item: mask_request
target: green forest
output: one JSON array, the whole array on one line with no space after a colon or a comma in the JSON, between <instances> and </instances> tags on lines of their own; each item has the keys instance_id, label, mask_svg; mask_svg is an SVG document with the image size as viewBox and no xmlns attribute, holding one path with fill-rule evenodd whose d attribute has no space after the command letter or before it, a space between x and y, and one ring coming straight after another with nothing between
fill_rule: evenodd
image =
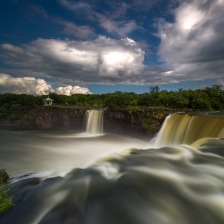
<instances>
[{"instance_id":1,"label":"green forest","mask_svg":"<svg viewBox=\"0 0 224 224\"><path fill-rule=\"evenodd\" d=\"M53 101L54 106L68 107L85 108L89 109L94 108L123 109L130 110L134 108L143 108L160 107L185 111L213 111L222 110L224 107L224 91L222 85L212 85L214 86L192 90L187 90L181 89L174 91L160 90L159 86L153 86L149 87L149 91L141 94L139 94L132 92L118 92L103 94L95 94L89 95L75 94L70 96L62 95L58 95L54 93L50 93L49 96ZM0 95L0 119L8 119L12 120L17 118L16 111L20 110L23 108L30 108L43 105L43 101L47 96L37 96L22 94L18 95L18 94L5 93Z\"/></svg>"}]
</instances>

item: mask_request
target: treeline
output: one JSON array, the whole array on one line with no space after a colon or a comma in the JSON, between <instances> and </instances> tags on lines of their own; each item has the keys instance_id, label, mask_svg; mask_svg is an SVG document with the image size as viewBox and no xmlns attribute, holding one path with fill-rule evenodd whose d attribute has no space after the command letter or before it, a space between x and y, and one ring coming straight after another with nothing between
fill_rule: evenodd
<instances>
[{"instance_id":1,"label":"treeline","mask_svg":"<svg viewBox=\"0 0 224 224\"><path fill-rule=\"evenodd\" d=\"M133 92L118 92L103 94L84 95L80 94L75 94L70 96L62 95L58 95L54 93L50 93L49 96L52 99L55 106L70 106L80 108L107 108L111 109L126 108L132 108L163 107L182 110L198 110L202 111L219 110L224 109L224 91L221 85L214 85L211 87L207 87L202 89L190 90L185 90L181 89L174 91L160 90L158 86L149 87L149 92L141 94L137 94ZM17 115L14 112L22 108L39 106L43 105L43 101L47 96L36 96L23 94L19 95L15 94L6 93L4 94L0 94L0 118L15 119Z\"/></svg>"}]
</instances>

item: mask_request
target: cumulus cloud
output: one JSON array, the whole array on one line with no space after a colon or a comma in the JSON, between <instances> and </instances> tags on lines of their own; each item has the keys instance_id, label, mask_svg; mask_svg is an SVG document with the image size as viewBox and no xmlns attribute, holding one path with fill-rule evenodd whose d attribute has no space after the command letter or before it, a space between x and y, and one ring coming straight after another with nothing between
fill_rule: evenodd
<instances>
[{"instance_id":1,"label":"cumulus cloud","mask_svg":"<svg viewBox=\"0 0 224 224\"><path fill-rule=\"evenodd\" d=\"M71 86L71 85L63 87L59 87L54 90L50 84L48 83L43 79L39 79L32 77L23 77L15 78L11 76L6 74L0 73L0 93L10 93L21 94L42 95L46 95L50 93L50 92L54 92L61 95L69 95L67 96L74 94L91 94L91 93L88 88L84 87L76 86Z\"/></svg>"},{"instance_id":2,"label":"cumulus cloud","mask_svg":"<svg viewBox=\"0 0 224 224\"><path fill-rule=\"evenodd\" d=\"M100 36L92 41L76 41L66 40L44 39L38 39L28 44L20 46L16 46L9 44L2 44L0 47L3 53L4 60L12 66L19 66L25 69L28 69L36 71L43 71L51 76L74 80L77 82L86 83L112 83L137 82L141 83L145 81L142 77L145 67L143 63L145 53L138 45L135 41L129 38L125 38L121 40L115 40L104 36Z\"/></svg>"},{"instance_id":3,"label":"cumulus cloud","mask_svg":"<svg viewBox=\"0 0 224 224\"><path fill-rule=\"evenodd\" d=\"M204 0L202 1L196 0L181 2L180 6L174 11L175 21L172 23L164 21L160 21L159 26L159 36L161 39L161 43L159 49L159 55L167 64L171 68L169 74L162 74L171 80L201 80L215 78L219 78L224 76L224 44L223 40L224 36L224 29L223 31L224 23L224 0Z\"/></svg>"},{"instance_id":4,"label":"cumulus cloud","mask_svg":"<svg viewBox=\"0 0 224 224\"><path fill-rule=\"evenodd\" d=\"M27 77L15 78L11 76L6 74L0 73L0 93L4 93L9 92L19 94L23 94L41 95L45 95L52 91L52 88L50 84L46 83L46 81L42 79L37 79L33 77Z\"/></svg>"},{"instance_id":5,"label":"cumulus cloud","mask_svg":"<svg viewBox=\"0 0 224 224\"><path fill-rule=\"evenodd\" d=\"M73 94L91 94L90 90L87 88L78 86L74 86L68 85L69 86L61 87L56 88L56 90L54 92L60 95L65 95L69 96Z\"/></svg>"}]
</instances>

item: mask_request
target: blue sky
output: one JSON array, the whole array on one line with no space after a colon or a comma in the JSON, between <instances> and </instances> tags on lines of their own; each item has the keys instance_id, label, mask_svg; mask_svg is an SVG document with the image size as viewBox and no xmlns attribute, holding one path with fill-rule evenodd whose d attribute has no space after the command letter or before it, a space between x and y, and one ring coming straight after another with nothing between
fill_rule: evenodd
<instances>
[{"instance_id":1,"label":"blue sky","mask_svg":"<svg viewBox=\"0 0 224 224\"><path fill-rule=\"evenodd\" d=\"M224 0L143 0L124 0L120 1L94 0L9 0L1 2L0 15L0 93L8 92L36 94L47 94L51 91L61 94L88 93L104 93L118 91L131 91L139 93L147 92L149 86L157 85L162 89L174 90L181 88L197 88L224 83Z\"/></svg>"}]
</instances>

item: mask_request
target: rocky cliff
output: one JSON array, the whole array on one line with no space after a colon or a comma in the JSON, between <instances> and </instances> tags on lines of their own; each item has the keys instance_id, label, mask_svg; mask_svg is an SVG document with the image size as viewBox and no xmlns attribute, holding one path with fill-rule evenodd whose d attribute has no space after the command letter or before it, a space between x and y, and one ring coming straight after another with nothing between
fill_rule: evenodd
<instances>
[{"instance_id":1,"label":"rocky cliff","mask_svg":"<svg viewBox=\"0 0 224 224\"><path fill-rule=\"evenodd\" d=\"M83 127L83 121L85 113L84 109L69 108L61 107L46 107L42 106L34 109L28 110L25 114L21 116L20 123L21 124L17 127L20 129L44 130L71 130L80 131Z\"/></svg>"},{"instance_id":2,"label":"rocky cliff","mask_svg":"<svg viewBox=\"0 0 224 224\"><path fill-rule=\"evenodd\" d=\"M140 109L128 110L124 109L116 110L109 109L105 110L104 115L104 132L109 133L113 133L125 135L139 138L143 138L147 139L152 136L158 131L166 116L173 111L160 108L152 108L148 109ZM65 107L46 107L42 106L38 107L24 111L20 116L20 121L15 122L12 124L17 124L14 128L20 129L39 130L73 130L77 132L84 131L85 109L81 109Z\"/></svg>"},{"instance_id":3,"label":"rocky cliff","mask_svg":"<svg viewBox=\"0 0 224 224\"><path fill-rule=\"evenodd\" d=\"M148 139L153 136L158 132L165 118L168 114L172 112L172 111L159 108L152 108L150 109L137 109L129 111L127 110L107 110L105 111L104 120L104 128L105 132L115 133L140 138Z\"/></svg>"}]
</instances>

